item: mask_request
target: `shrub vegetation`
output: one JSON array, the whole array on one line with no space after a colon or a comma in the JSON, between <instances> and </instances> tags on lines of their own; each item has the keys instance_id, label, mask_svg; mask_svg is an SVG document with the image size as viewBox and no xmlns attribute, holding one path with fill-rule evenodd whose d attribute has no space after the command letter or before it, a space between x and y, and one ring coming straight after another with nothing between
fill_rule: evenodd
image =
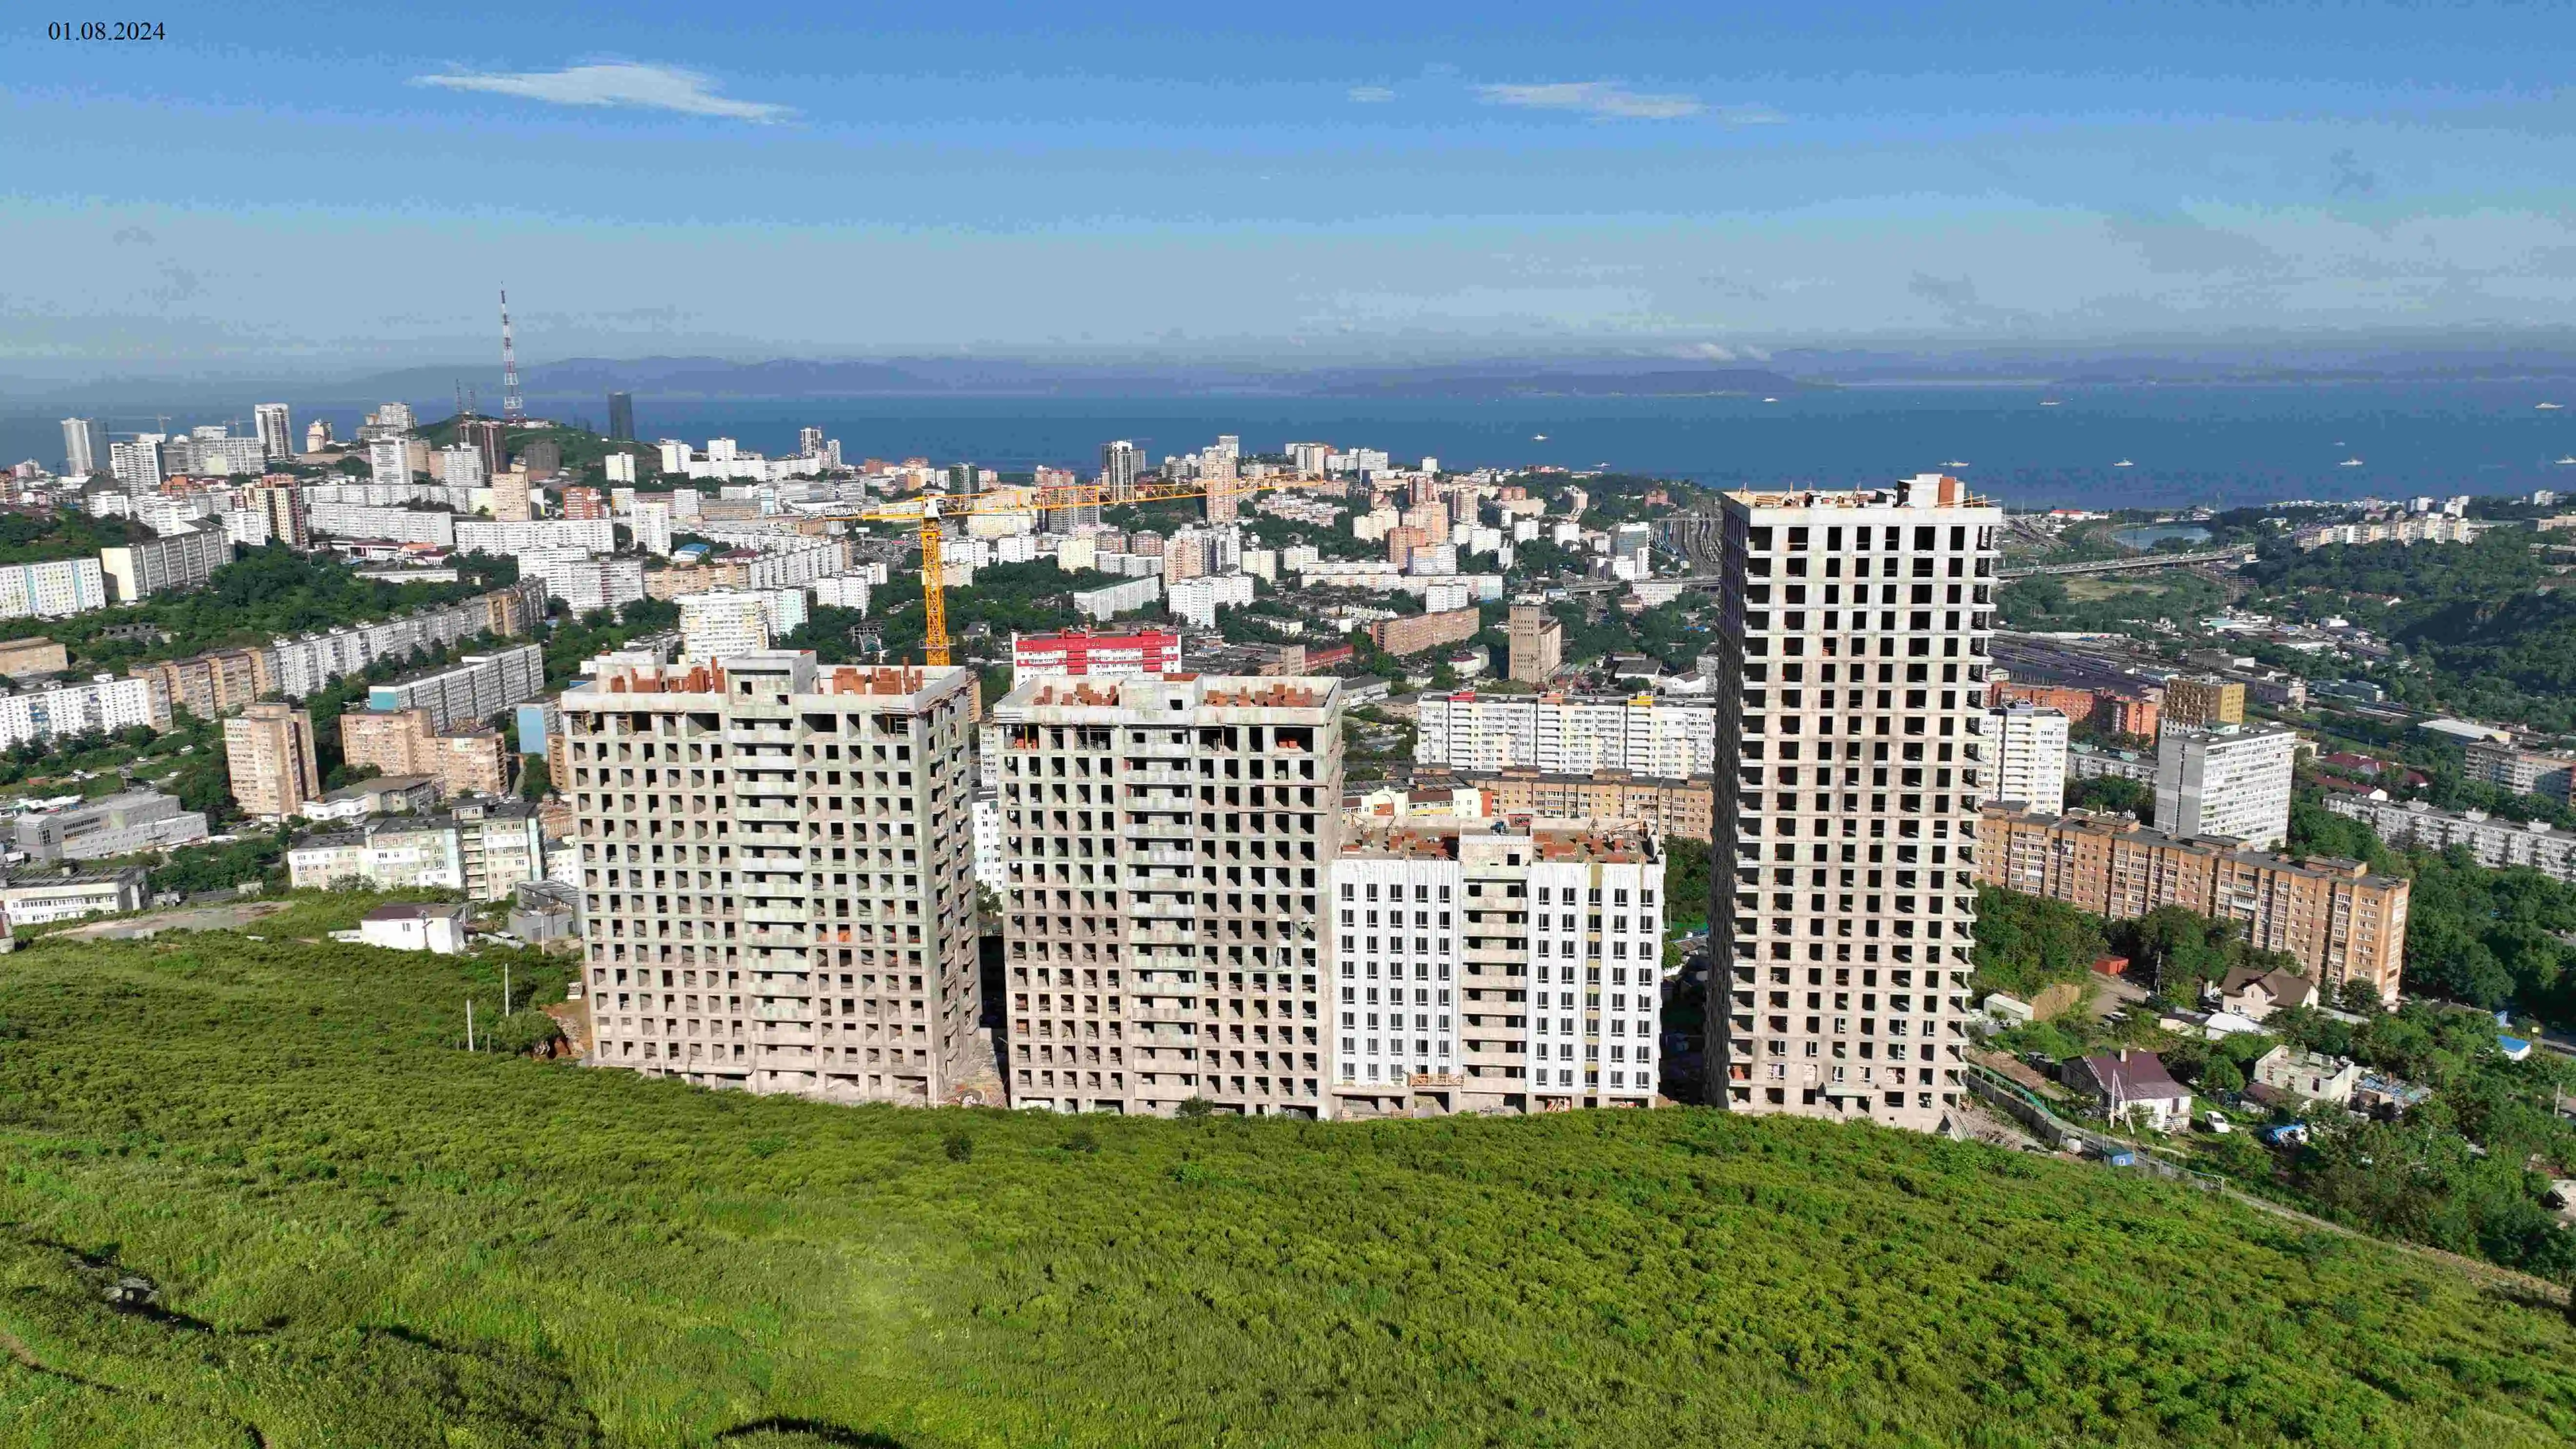
<instances>
[{"instance_id":1,"label":"shrub vegetation","mask_svg":"<svg viewBox=\"0 0 2576 1449\"><path fill-rule=\"evenodd\" d=\"M224 932L127 943L30 942L0 966L0 1441L58 1445L1333 1444L1771 1445L2557 1444L2576 1434L2576 1335L2556 1312L2483 1297L2447 1269L2105 1169L1871 1129L1687 1111L1352 1124L853 1109L697 1089L458 1047L464 999L497 1000L498 965L294 940L348 914L326 898L261 923L262 941ZM157 1306L119 1313L103 1291L127 1273L153 1280ZM561 988L522 955L519 985Z\"/></svg>"}]
</instances>

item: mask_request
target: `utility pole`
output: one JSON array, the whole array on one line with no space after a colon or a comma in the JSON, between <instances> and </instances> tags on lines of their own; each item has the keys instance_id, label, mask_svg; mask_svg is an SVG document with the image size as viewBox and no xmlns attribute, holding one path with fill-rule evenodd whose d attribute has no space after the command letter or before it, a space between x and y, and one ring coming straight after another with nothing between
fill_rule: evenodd
<instances>
[{"instance_id":1,"label":"utility pole","mask_svg":"<svg viewBox=\"0 0 2576 1449\"><path fill-rule=\"evenodd\" d=\"M512 995L511 970L509 963L505 961L504 968L504 1000L503 1007L505 1019L510 1012L510 1004Z\"/></svg>"},{"instance_id":2,"label":"utility pole","mask_svg":"<svg viewBox=\"0 0 2576 1449\"><path fill-rule=\"evenodd\" d=\"M475 1038L473 1018L473 1003L469 997L466 1002L467 1050L471 1053L475 1048Z\"/></svg>"}]
</instances>

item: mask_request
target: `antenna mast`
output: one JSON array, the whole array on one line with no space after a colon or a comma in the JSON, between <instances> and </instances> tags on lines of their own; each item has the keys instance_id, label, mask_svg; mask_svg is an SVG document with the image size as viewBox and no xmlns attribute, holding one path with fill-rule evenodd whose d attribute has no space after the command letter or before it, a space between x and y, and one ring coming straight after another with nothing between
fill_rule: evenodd
<instances>
[{"instance_id":1,"label":"antenna mast","mask_svg":"<svg viewBox=\"0 0 2576 1449\"><path fill-rule=\"evenodd\" d=\"M505 421L513 423L524 421L525 413L515 361L512 330L507 307L506 287L500 290L502 353L504 372L503 416Z\"/></svg>"}]
</instances>

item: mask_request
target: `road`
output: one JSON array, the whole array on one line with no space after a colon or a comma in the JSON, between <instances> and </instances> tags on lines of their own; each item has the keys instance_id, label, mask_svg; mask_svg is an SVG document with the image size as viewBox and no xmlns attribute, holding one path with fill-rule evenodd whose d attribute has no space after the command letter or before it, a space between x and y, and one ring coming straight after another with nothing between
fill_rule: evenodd
<instances>
[{"instance_id":1,"label":"road","mask_svg":"<svg viewBox=\"0 0 2576 1449\"><path fill-rule=\"evenodd\" d=\"M2569 1289L2547 1280L2481 1260L2391 1238L2381 1237L2293 1209L2166 1158L2158 1149L2063 1119L2046 1102L1984 1066L1968 1067L1969 1084L1979 1095L2006 1105L1988 1092L1995 1087L2022 1105L2010 1108L2016 1116L2026 1108L2036 1108L2056 1130L2091 1145L2097 1154L2088 1159L2109 1165L2100 1152L2109 1145L2135 1153L2137 1168L2111 1170L2151 1171L2300 1226L2374 1244L2461 1272L2527 1301L2557 1308L2569 1304Z\"/></svg>"},{"instance_id":2,"label":"road","mask_svg":"<svg viewBox=\"0 0 2576 1449\"><path fill-rule=\"evenodd\" d=\"M2250 561L2253 556L2249 550L2238 548L2185 553L2144 554L2121 558L2057 564L2047 564L1999 571L1999 578L2006 582L2029 577L2048 576L2060 577L2090 574L2149 570L2170 567Z\"/></svg>"}]
</instances>

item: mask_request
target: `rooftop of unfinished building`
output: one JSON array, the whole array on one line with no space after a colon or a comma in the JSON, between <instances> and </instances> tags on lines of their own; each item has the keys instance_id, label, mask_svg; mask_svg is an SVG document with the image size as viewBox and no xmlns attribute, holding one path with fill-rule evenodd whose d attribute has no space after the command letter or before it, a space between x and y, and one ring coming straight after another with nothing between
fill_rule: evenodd
<instances>
[{"instance_id":1,"label":"rooftop of unfinished building","mask_svg":"<svg viewBox=\"0 0 2576 1449\"><path fill-rule=\"evenodd\" d=\"M1637 863L1656 858L1651 841L1643 831L1594 828L1558 829L1536 828L1532 833L1539 863Z\"/></svg>"},{"instance_id":2,"label":"rooftop of unfinished building","mask_svg":"<svg viewBox=\"0 0 2576 1449\"><path fill-rule=\"evenodd\" d=\"M1322 708L1332 692L1333 680L1321 678L1229 676L1203 676L1193 671L1097 680L1042 681L1011 697L1013 703L1035 707L1118 707L1124 702L1122 690L1132 687L1150 688L1157 684L1201 684L1199 703L1217 708Z\"/></svg>"},{"instance_id":3,"label":"rooftop of unfinished building","mask_svg":"<svg viewBox=\"0 0 2576 1449\"><path fill-rule=\"evenodd\" d=\"M1947 474L1919 474L1873 489L1832 490L1808 488L1731 490L1723 496L1750 508L1811 508L1836 509L1895 508L1982 508L1995 506L1992 501L1971 492L1965 482Z\"/></svg>"},{"instance_id":4,"label":"rooftop of unfinished building","mask_svg":"<svg viewBox=\"0 0 2576 1449\"><path fill-rule=\"evenodd\" d=\"M1457 858L1460 836L1471 827L1490 826L1491 822L1451 821L1443 825L1413 825L1359 828L1346 837L1339 850L1342 855L1365 858L1395 858L1441 860Z\"/></svg>"},{"instance_id":5,"label":"rooftop of unfinished building","mask_svg":"<svg viewBox=\"0 0 2576 1449\"><path fill-rule=\"evenodd\" d=\"M605 667L595 679L566 691L568 704L578 696L684 694L728 694L733 673L722 660L710 663L665 665L640 663L617 663ZM915 665L829 665L813 667L809 692L814 695L857 695L892 698L920 693L939 675L955 671ZM798 656L774 652L760 657L759 673L774 674L779 666L796 664Z\"/></svg>"}]
</instances>

